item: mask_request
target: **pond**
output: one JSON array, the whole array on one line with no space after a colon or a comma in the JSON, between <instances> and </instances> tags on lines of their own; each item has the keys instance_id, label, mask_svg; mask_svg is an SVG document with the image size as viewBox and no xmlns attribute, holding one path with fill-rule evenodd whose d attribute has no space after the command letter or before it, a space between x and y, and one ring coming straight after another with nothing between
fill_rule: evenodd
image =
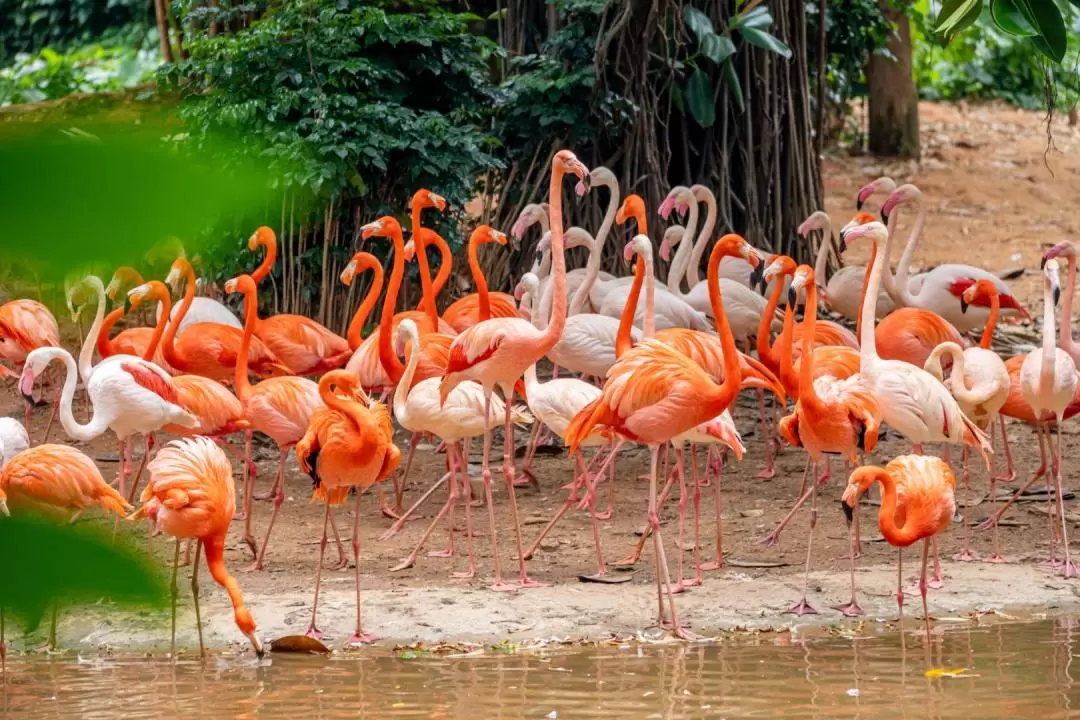
<instances>
[{"instance_id":1,"label":"pond","mask_svg":"<svg viewBox=\"0 0 1080 720\"><path fill-rule=\"evenodd\" d=\"M487 651L465 657L433 657L379 649L329 657L275 655L260 662L251 655L213 655L203 663L190 658L177 661L128 655L114 657L66 655L9 657L2 698L6 718L266 718L748 718L1080 718L1080 692L1071 673L1080 619L1064 617L1045 621L953 626L933 640L929 664L923 639L908 637L905 650L897 633L876 631L870 622L859 634L837 631L806 637L769 633L706 644L644 644L636 642L512 652ZM949 668L945 674L927 676L927 668Z\"/></svg>"}]
</instances>

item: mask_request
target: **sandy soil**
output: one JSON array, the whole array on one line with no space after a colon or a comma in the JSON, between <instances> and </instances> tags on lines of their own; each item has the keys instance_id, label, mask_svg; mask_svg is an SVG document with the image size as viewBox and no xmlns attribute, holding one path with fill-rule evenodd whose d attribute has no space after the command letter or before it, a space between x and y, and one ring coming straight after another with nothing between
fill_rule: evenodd
<instances>
[{"instance_id":1,"label":"sandy soil","mask_svg":"<svg viewBox=\"0 0 1080 720\"><path fill-rule=\"evenodd\" d=\"M373 496L363 498L361 554L365 628L393 642L452 640L492 641L552 636L597 637L646 629L655 621L655 580L651 540L630 582L612 586L580 583L577 576L594 570L592 536L585 512L571 510L529 564L529 574L550 587L504 594L490 593L491 555L485 508L475 508L478 577L471 580L453 579L452 572L464 569L464 535L458 532L454 559L420 557L413 569L388 572L413 547L446 495L442 490L395 539L377 541L390 522L378 514ZM918 183L931 203L931 220L919 261L928 265L950 259L972 260L956 242L976 244L983 265L999 269L1024 265L1030 272L1014 283L1032 298L1041 248L1068 235L1075 225L1066 200L1080 193L1074 147L1080 140L1075 131L1055 124L1056 146L1067 154L1048 156L1055 177L1043 165L1044 136L1039 115L1005 108L923 105L926 161L920 166L893 165L865 157L830 157L826 170L828 208L837 221L852 213L856 188L883 172ZM769 482L755 478L763 463L754 397L745 395L735 413L749 452L741 464L729 463L723 477L722 517L726 566L678 598L681 612L698 633L726 629L836 623L844 618L828 606L847 599L846 525L836 504L843 484L840 464L822 494L812 565L810 601L821 613L801 618L780 613L799 599L809 514L797 516L774 548L758 544L788 510L800 487L805 456L789 448L778 458L777 477ZM945 588L931 592L931 614L952 615L978 610L1075 609L1078 586L1035 566L1048 550L1044 497L1015 506L1000 534L1009 564L959 563L949 559L962 545L958 523L941 540ZM310 504L311 484L290 458L287 475L287 499L270 545L265 572L239 573L251 561L236 522L226 552L265 638L304 632L309 619L323 507ZM66 613L61 622L61 645L80 648L144 648L168 644L168 617L155 613L127 614L92 610ZM647 483L637 477L646 470L647 453L637 448L620 455L614 518L601 523L601 537L609 563L627 554L645 518ZM864 502L861 513L864 542L858 577L869 618L895 618L895 550L882 541L876 529L876 508ZM571 479L572 462L558 449L535 463L538 486L517 491L527 544L567 497L561 486ZM351 634L353 619L353 570L325 571L319 625L340 644ZM202 574L202 599L211 645L240 641L224 593ZM517 566L505 486L496 472L495 506L504 576L512 581ZM406 497L407 504L442 474L445 458L428 447L418 452ZM1009 426L1020 480L1037 465L1036 442L1030 427ZM985 469L972 467L971 516L978 521L990 514ZM704 558L712 559L714 533L712 488L702 489L701 534ZM116 472L114 441L107 436L83 448L98 459L107 478ZM662 512L663 532L674 573L677 506L670 501ZM267 489L275 470L276 451L263 445L258 454L260 489ZM195 643L189 590L182 580L182 643ZM890 434L874 458L883 462L909 447ZM260 541L272 506L259 501L253 518ZM981 558L990 551L990 533L973 532L971 545ZM13 389L0 400L0 412L22 417ZM1075 457L1078 441L1072 425L1065 430L1065 458ZM444 525L432 535L426 550L443 549L447 536ZM335 513L345 533L352 524L352 503ZM917 552L908 551L905 576L915 576ZM154 550L164 561L173 551L159 538ZM692 575L690 534L684 550L687 577ZM35 438L42 436L45 413L35 413ZM1072 536L1079 534L1080 514L1070 514ZM912 615L920 614L917 595L909 600ZM1075 477L1066 459L1066 486Z\"/></svg>"}]
</instances>

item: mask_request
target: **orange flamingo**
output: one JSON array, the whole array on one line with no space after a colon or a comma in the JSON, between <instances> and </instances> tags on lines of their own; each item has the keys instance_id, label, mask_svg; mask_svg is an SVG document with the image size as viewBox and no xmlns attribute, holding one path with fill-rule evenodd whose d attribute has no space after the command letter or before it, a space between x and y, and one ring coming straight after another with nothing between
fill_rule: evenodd
<instances>
[{"instance_id":1,"label":"orange flamingo","mask_svg":"<svg viewBox=\"0 0 1080 720\"><path fill-rule=\"evenodd\" d=\"M28 449L10 459L0 472L0 512L7 514L7 501L17 511L21 508L53 514L60 514L73 523L89 508L99 507L122 518L132 508L120 493L105 482L93 460L77 449L65 445L43 444ZM49 649L56 648L57 609L54 604L48 639L44 647ZM0 622L0 648L5 645Z\"/></svg>"},{"instance_id":2,"label":"orange flamingo","mask_svg":"<svg viewBox=\"0 0 1080 720\"><path fill-rule=\"evenodd\" d=\"M257 656L263 657L263 647L257 635L255 623L240 591L237 581L228 572L224 563L224 551L228 530L235 513L235 491L232 469L226 456L209 438L197 437L173 441L164 447L149 464L150 480L141 497L141 506L129 519L150 518L158 530L177 539L172 584L172 653L175 657L176 611L180 540L185 538L196 539L197 545L191 584L199 638L200 656L205 655L199 602L198 567L199 555L205 547L207 569L215 581L227 591L233 606L235 624L249 640Z\"/></svg>"},{"instance_id":3,"label":"orange flamingo","mask_svg":"<svg viewBox=\"0 0 1080 720\"><path fill-rule=\"evenodd\" d=\"M850 523L852 511L860 496L876 482L881 485L882 501L879 513L879 528L885 539L898 550L898 583L896 596L902 632L903 622L902 549L923 540L922 567L919 586L922 601L928 642L930 637L930 622L927 605L927 566L931 539L949 526L955 513L955 478L948 465L941 458L919 455L903 455L892 460L886 467L864 466L852 471L841 501Z\"/></svg>"},{"instance_id":4,"label":"orange flamingo","mask_svg":"<svg viewBox=\"0 0 1080 720\"><path fill-rule=\"evenodd\" d=\"M291 376L268 378L252 386L248 377L248 357L257 320L257 288L251 276L242 275L226 282L224 289L228 293L240 293L244 294L245 324L234 379L236 391L251 429L268 435L279 447L278 471L272 490L274 508L261 546L251 570L262 569L270 535L284 499L284 467L289 451L304 435L310 423L312 413L322 405L317 385L309 379ZM245 519L244 540L255 553L256 547L250 528L253 479L249 477L245 487L243 512ZM250 435L245 446L245 457L250 458ZM339 543L339 552L343 557L344 552Z\"/></svg>"},{"instance_id":5,"label":"orange flamingo","mask_svg":"<svg viewBox=\"0 0 1080 720\"><path fill-rule=\"evenodd\" d=\"M344 285L350 286L357 274L370 269L373 274L372 282L370 288L358 307L348 327L347 338L350 348L354 351L360 347L363 341L362 333L369 315L377 302L383 285L384 273L381 263L375 256L364 251L356 252L339 277Z\"/></svg>"},{"instance_id":6,"label":"orange flamingo","mask_svg":"<svg viewBox=\"0 0 1080 720\"><path fill-rule=\"evenodd\" d=\"M673 633L681 637L692 637L680 625L661 536L656 494L659 449L677 436L717 416L730 407L740 389L742 372L734 338L724 312L719 283L720 258L727 256L743 257L756 267L761 261L743 238L727 234L714 247L708 265L708 279L712 308L723 347L723 381L719 384L696 363L658 340L646 340L625 353L610 370L600 398L586 406L572 421L565 434L571 454L575 454L581 441L596 429L608 428L623 438L649 445L651 458L648 521L652 531L657 565L657 582L660 622L665 622L664 600L665 588ZM558 197L553 186L551 200L553 209ZM553 246L556 238L556 224L553 219ZM778 382L774 391L783 396ZM558 238L561 252L561 230ZM562 293L556 292L556 302Z\"/></svg>"},{"instance_id":7,"label":"orange flamingo","mask_svg":"<svg viewBox=\"0 0 1080 720\"><path fill-rule=\"evenodd\" d=\"M563 176L570 171L587 184L588 170L570 150L561 150L553 157L549 190L554 296L552 315L548 327L542 332L522 318L493 318L472 326L453 340L445 376L439 388L442 402L461 381L474 380L482 385L486 398L484 417L490 416L490 398L495 386L499 385L505 400L504 470L514 523L518 555L520 588L537 586L527 575L514 489L514 426L511 412L516 384L521 383L525 371L544 356L558 341L566 322L566 281L561 194ZM492 440L490 428L484 431L483 477L489 516L495 574L493 589L501 591L516 588L502 581L496 534L491 486L490 457Z\"/></svg>"},{"instance_id":8,"label":"orange flamingo","mask_svg":"<svg viewBox=\"0 0 1080 720\"><path fill-rule=\"evenodd\" d=\"M133 327L123 330L114 337L109 337L111 330L119 320L128 313L128 307L120 306L106 315L96 340L96 347L102 359L119 354L131 355L144 358L160 366L172 375L177 373L168 364L160 345L160 340L164 333L166 323L159 320L154 327Z\"/></svg>"},{"instance_id":9,"label":"orange flamingo","mask_svg":"<svg viewBox=\"0 0 1080 720\"><path fill-rule=\"evenodd\" d=\"M196 323L191 325L177 338L178 330L194 298L195 283L194 272L189 262L181 257L175 261L165 281L174 287L182 278L186 283L184 297L173 321L168 324L162 343L162 350L168 365L180 372L196 374L222 382L233 380L242 343L243 333L235 328L217 323ZM254 338L245 351L251 354L245 358L244 367L250 367L257 376L264 377L276 374L290 374L290 369L279 361L262 341Z\"/></svg>"},{"instance_id":10,"label":"orange flamingo","mask_svg":"<svg viewBox=\"0 0 1080 720\"><path fill-rule=\"evenodd\" d=\"M60 346L59 331L55 317L44 305L37 301L26 299L19 299L0 305L0 360L8 360L16 372L21 372L26 356L33 350L41 347ZM32 405L28 400L25 406L24 424L28 432L32 431L30 419ZM53 420L56 416L59 400L54 403L54 408L44 438L47 441ZM10 376L14 374L4 369L0 369L0 376ZM34 397L33 404L39 403Z\"/></svg>"},{"instance_id":11,"label":"orange flamingo","mask_svg":"<svg viewBox=\"0 0 1080 720\"><path fill-rule=\"evenodd\" d=\"M481 321L494 317L518 317L518 311L512 296L505 293L489 293L487 282L478 258L478 246L494 242L505 247L507 240L506 235L493 229L486 225L480 225L472 232L468 241L468 261L476 291L453 302L442 314L442 318L459 333ZM443 247L449 248L445 241L432 232L432 240L441 251ZM433 292L437 295L440 286L436 280Z\"/></svg>"},{"instance_id":12,"label":"orange flamingo","mask_svg":"<svg viewBox=\"0 0 1080 720\"><path fill-rule=\"evenodd\" d=\"M829 463L828 454L840 454L851 464L857 463L861 452L872 452L877 441L881 417L876 399L862 389L858 375L840 379L827 376L814 377L813 339L817 312L817 291L812 267L801 265L796 271L788 292L789 309L795 305L797 292L805 286L806 300L806 328L802 338L803 356L800 371L799 393L794 412L780 420L779 429L788 444L806 449L812 467L811 504L803 598L788 611L797 615L818 612L806 602L814 528L817 520L816 495L818 468L822 462ZM839 609L846 615L858 615L863 613L855 598L854 562L854 549L851 554L852 601Z\"/></svg>"},{"instance_id":13,"label":"orange flamingo","mask_svg":"<svg viewBox=\"0 0 1080 720\"><path fill-rule=\"evenodd\" d=\"M424 209L434 208L441 213L447 208L445 198L427 189L420 189L415 192L410 200L410 230L414 242L419 266L423 300L418 309L426 313L433 327L439 320L436 303L437 291L433 291L430 268L427 257L425 243L439 236L432 230L421 226L421 214ZM448 275L450 269L448 265L446 269Z\"/></svg>"},{"instance_id":14,"label":"orange flamingo","mask_svg":"<svg viewBox=\"0 0 1080 720\"><path fill-rule=\"evenodd\" d=\"M177 332L182 333L190 324L208 322L228 325L240 330L242 325L233 312L220 301L204 296L196 296L180 323ZM106 294L109 299L115 301L118 294L125 290L144 284L144 280L141 274L133 268L124 266L117 269L106 289ZM178 243L168 245L171 250L177 252L177 257L185 257L183 247ZM172 307L173 317L178 313L180 306L176 305ZM160 318L161 307L157 308L156 320ZM195 286L197 291L200 282L196 281Z\"/></svg>"},{"instance_id":15,"label":"orange flamingo","mask_svg":"<svg viewBox=\"0 0 1080 720\"><path fill-rule=\"evenodd\" d=\"M353 644L373 642L378 638L363 632L361 621L359 547L360 498L364 490L392 475L400 461L400 452L393 442L393 429L389 411L382 403L370 401L363 391L357 378L346 371L331 371L320 379L318 390L324 405L314 412L306 432L296 446L297 458L301 468L311 476L315 484L314 499L323 499L326 505L315 588L315 598L311 622L306 634L317 639L323 635L316 625L317 609L323 559L327 542L327 528L332 506L345 502L351 488L357 489L353 525L352 546L354 555L356 579L356 630L348 643Z\"/></svg>"},{"instance_id":16,"label":"orange flamingo","mask_svg":"<svg viewBox=\"0 0 1080 720\"><path fill-rule=\"evenodd\" d=\"M293 375L318 375L343 366L348 362L352 352L346 339L334 333L321 324L304 316L292 314L276 314L264 319L260 318L255 328L255 334ZM255 272L265 274L271 271L277 255L277 243L275 234L270 228L262 226L248 240L248 250L255 253L260 246L266 248L266 256Z\"/></svg>"}]
</instances>

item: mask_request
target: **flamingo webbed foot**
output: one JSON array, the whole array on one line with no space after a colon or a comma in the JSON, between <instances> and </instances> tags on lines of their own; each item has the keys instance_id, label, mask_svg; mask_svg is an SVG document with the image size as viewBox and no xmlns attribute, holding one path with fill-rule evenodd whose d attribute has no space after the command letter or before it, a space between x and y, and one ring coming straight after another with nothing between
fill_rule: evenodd
<instances>
[{"instance_id":1,"label":"flamingo webbed foot","mask_svg":"<svg viewBox=\"0 0 1080 720\"><path fill-rule=\"evenodd\" d=\"M801 601L781 614L794 614L801 617L801 616L809 614L818 614L818 611L809 604L804 596Z\"/></svg>"},{"instance_id":2,"label":"flamingo webbed foot","mask_svg":"<svg viewBox=\"0 0 1080 720\"><path fill-rule=\"evenodd\" d=\"M835 610L847 617L856 617L864 615L865 613L864 609L858 604L857 599L853 598L848 604L831 606Z\"/></svg>"}]
</instances>

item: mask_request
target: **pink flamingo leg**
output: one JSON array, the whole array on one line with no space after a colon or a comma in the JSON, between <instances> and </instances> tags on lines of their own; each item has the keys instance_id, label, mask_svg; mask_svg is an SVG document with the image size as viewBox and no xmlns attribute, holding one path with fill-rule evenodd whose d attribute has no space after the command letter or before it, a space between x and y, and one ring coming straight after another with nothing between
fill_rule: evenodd
<instances>
[{"instance_id":1,"label":"pink flamingo leg","mask_svg":"<svg viewBox=\"0 0 1080 720\"><path fill-rule=\"evenodd\" d=\"M617 566L624 567L636 565L639 561L646 542L652 533L652 527L647 524L641 532L640 536L630 554L622 559L616 562ZM674 469L669 473L665 467L664 473L666 477L666 481L664 486L657 501L658 505L662 507L666 501L675 480L675 474Z\"/></svg>"},{"instance_id":2,"label":"pink flamingo leg","mask_svg":"<svg viewBox=\"0 0 1080 720\"><path fill-rule=\"evenodd\" d=\"M243 475L243 500L242 504L244 521L244 531L243 540L251 551L253 559L258 558L258 548L251 528L252 506L255 476L249 472L249 467L253 465L251 459L252 431L248 430L245 434L245 448L244 452L245 460Z\"/></svg>"},{"instance_id":3,"label":"pink flamingo leg","mask_svg":"<svg viewBox=\"0 0 1080 720\"><path fill-rule=\"evenodd\" d=\"M766 465L764 469L758 473L757 478L767 480L775 477L772 432L766 417L765 397L763 389L757 388L757 393L761 425L762 437L764 438L765 460Z\"/></svg>"},{"instance_id":4,"label":"pink flamingo leg","mask_svg":"<svg viewBox=\"0 0 1080 720\"><path fill-rule=\"evenodd\" d=\"M62 388L58 388L56 394L45 432L42 440L42 444L48 444L52 428L58 415L60 405L61 391Z\"/></svg>"},{"instance_id":5,"label":"pink flamingo leg","mask_svg":"<svg viewBox=\"0 0 1080 720\"><path fill-rule=\"evenodd\" d=\"M256 561L251 567L244 569L247 571L260 570L264 569L264 561L270 536L285 496L284 489L284 469L289 450L289 447L281 447L279 457L279 467L277 475L272 491L274 497L272 514Z\"/></svg>"},{"instance_id":6,"label":"pink flamingo leg","mask_svg":"<svg viewBox=\"0 0 1080 720\"><path fill-rule=\"evenodd\" d=\"M663 600L666 589L667 605L670 612L670 629L678 637L688 640L697 639L696 635L684 629L680 623L661 533L656 492L659 445L650 445L651 459L651 476L650 483L648 521L652 533L658 583L658 591L660 598L660 615L663 622Z\"/></svg>"},{"instance_id":7,"label":"pink flamingo leg","mask_svg":"<svg viewBox=\"0 0 1080 720\"><path fill-rule=\"evenodd\" d=\"M407 510L395 521L393 525L379 537L379 541L385 541L396 535L409 519L435 492L441 485L449 479L449 473L446 473L438 480Z\"/></svg>"},{"instance_id":8,"label":"pink flamingo leg","mask_svg":"<svg viewBox=\"0 0 1080 720\"><path fill-rule=\"evenodd\" d=\"M466 526L466 538L468 553L468 561L467 570L463 572L455 572L453 577L463 579L470 579L474 577L476 572L475 567L474 534L472 520L472 497L471 482L468 475L467 464L462 456L459 443L447 443L447 452L451 461L450 472L459 472L463 489L463 499L465 504Z\"/></svg>"},{"instance_id":9,"label":"pink flamingo leg","mask_svg":"<svg viewBox=\"0 0 1080 720\"><path fill-rule=\"evenodd\" d=\"M613 514L613 500L615 481L615 458L623 443L621 439L617 441L613 438L609 444L610 458L610 463L608 466L608 491L605 511L596 514L596 519L601 520L609 520ZM597 454L601 453L598 449Z\"/></svg>"},{"instance_id":10,"label":"pink flamingo leg","mask_svg":"<svg viewBox=\"0 0 1080 720\"><path fill-rule=\"evenodd\" d=\"M446 558L453 557L454 550L455 515L457 504L456 496L450 504L449 511L447 515L448 531L448 540L447 547L442 550L437 550L428 552L428 557L439 558ZM452 486L448 491L448 502L451 498L449 496L454 494L453 489L456 485L449 453L447 453L447 472L451 474L450 481Z\"/></svg>"},{"instance_id":11,"label":"pink flamingo leg","mask_svg":"<svg viewBox=\"0 0 1080 720\"><path fill-rule=\"evenodd\" d=\"M998 419L1004 447L1004 451L1006 462L1006 473L994 479L1006 482L1014 482L1016 475L1015 469L1006 427L1005 415L999 415Z\"/></svg>"},{"instance_id":12,"label":"pink flamingo leg","mask_svg":"<svg viewBox=\"0 0 1080 720\"><path fill-rule=\"evenodd\" d=\"M532 464L540 437L543 424L535 421L531 430L526 452L520 472L529 479L530 483L535 482L535 478L531 470Z\"/></svg>"},{"instance_id":13,"label":"pink flamingo leg","mask_svg":"<svg viewBox=\"0 0 1080 720\"><path fill-rule=\"evenodd\" d=\"M849 617L855 617L863 615L865 612L857 600L857 589L855 577L855 568L858 555L855 548L856 542L853 531L853 522L849 519L847 523L848 539L850 550L849 556L850 566L850 575L851 599L848 604L831 606L834 609ZM858 498L856 498L856 504L853 510L854 519L858 517Z\"/></svg>"},{"instance_id":14,"label":"pink flamingo leg","mask_svg":"<svg viewBox=\"0 0 1080 720\"><path fill-rule=\"evenodd\" d=\"M924 538L923 544L922 568L920 577L919 588L922 600L924 615L924 619L926 630L927 644L931 638L930 622L927 601L927 590L930 585L927 581L927 569L930 538Z\"/></svg>"},{"instance_id":15,"label":"pink flamingo leg","mask_svg":"<svg viewBox=\"0 0 1080 720\"><path fill-rule=\"evenodd\" d=\"M325 552L328 541L328 527L331 510L329 499L327 499L322 534L319 545L320 550L315 583L315 589L312 618L305 635L310 638L319 639L323 637L322 631L317 628L316 622L322 571Z\"/></svg>"},{"instance_id":16,"label":"pink flamingo leg","mask_svg":"<svg viewBox=\"0 0 1080 720\"><path fill-rule=\"evenodd\" d=\"M817 611L807 602L810 563L812 555L813 534L817 518L816 496L817 482L811 484L811 501L810 518L807 539L807 554L804 575L804 588L802 598L798 603L787 610L785 614L794 614L800 616L807 614L817 614ZM814 472L816 477L817 463L814 461Z\"/></svg>"},{"instance_id":17,"label":"pink flamingo leg","mask_svg":"<svg viewBox=\"0 0 1080 720\"><path fill-rule=\"evenodd\" d=\"M999 536L999 530L996 522L993 525L993 553L983 561L993 563L1001 563L1006 562L1000 553ZM1008 452L1008 444L1004 420L1004 416L999 415L998 419L1000 423L1000 431L1005 442L1007 457L1008 470L1015 478L1015 472L1011 466L1011 459ZM998 474L992 469L990 475L990 501L996 504ZM991 436L992 450L994 450L995 428L993 421L990 426L991 432ZM996 465L996 452L992 462Z\"/></svg>"},{"instance_id":18,"label":"pink flamingo leg","mask_svg":"<svg viewBox=\"0 0 1080 720\"><path fill-rule=\"evenodd\" d=\"M1062 443L1061 430L1063 419L1059 414L1057 424L1056 462L1054 470L1057 507L1057 511L1061 519L1062 544L1064 551L1064 563L1062 569L1063 578L1069 579L1077 576L1077 569L1071 560L1067 532L1062 486L1061 460L1062 450Z\"/></svg>"},{"instance_id":19,"label":"pink flamingo leg","mask_svg":"<svg viewBox=\"0 0 1080 720\"><path fill-rule=\"evenodd\" d=\"M359 526L361 493L357 492L353 523L352 546L354 556L356 593L356 603L357 615L355 632L348 642L353 645L373 642L377 640L377 636L364 633L362 629L361 612L359 551L360 545Z\"/></svg>"},{"instance_id":20,"label":"pink flamingo leg","mask_svg":"<svg viewBox=\"0 0 1080 720\"><path fill-rule=\"evenodd\" d=\"M569 510L572 506L578 503L577 492L587 481L588 469L584 463L579 452L575 457L576 471L575 476L569 487L568 497L564 503L542 530L540 534L525 552L525 560L531 560L542 541L555 525Z\"/></svg>"},{"instance_id":21,"label":"pink flamingo leg","mask_svg":"<svg viewBox=\"0 0 1080 720\"><path fill-rule=\"evenodd\" d=\"M969 506L971 502L970 487L969 456L969 450L966 444L961 448L962 456L962 476L964 491L964 500L962 517L963 531L963 550L959 553L953 556L954 560L969 562L976 559L970 550L969 537Z\"/></svg>"},{"instance_id":22,"label":"pink flamingo leg","mask_svg":"<svg viewBox=\"0 0 1080 720\"><path fill-rule=\"evenodd\" d=\"M996 527L1001 518L1011 505L1038 479L1046 473L1048 465L1048 455L1044 443L1040 425L1036 425L1036 434L1040 449L1041 461L1040 465L1023 486L1018 489L1003 506L977 527L980 531Z\"/></svg>"},{"instance_id":23,"label":"pink flamingo leg","mask_svg":"<svg viewBox=\"0 0 1080 720\"><path fill-rule=\"evenodd\" d=\"M387 517L391 519L397 519L402 512L403 506L403 498L406 481L407 481L419 439L419 433L412 433L410 441L404 469L400 476L395 473L392 479L394 492L395 505L389 513L386 511L389 509L380 502L380 511ZM382 493L379 492L380 501L382 500ZM381 488L381 482L378 487Z\"/></svg>"},{"instance_id":24,"label":"pink flamingo leg","mask_svg":"<svg viewBox=\"0 0 1080 720\"><path fill-rule=\"evenodd\" d=\"M714 492L715 530L716 534L715 555L715 560L701 565L701 569L707 571L716 570L722 568L724 564L722 541L721 498L721 490L723 466L723 456L720 454L720 461L715 471Z\"/></svg>"},{"instance_id":25,"label":"pink flamingo leg","mask_svg":"<svg viewBox=\"0 0 1080 720\"><path fill-rule=\"evenodd\" d=\"M672 593L681 593L685 591L683 565L685 553L683 549L685 537L686 514L688 499L684 469L684 448L680 446L675 449L676 461L676 471L679 480L678 523L677 546L677 564L676 581L672 588Z\"/></svg>"},{"instance_id":26,"label":"pink flamingo leg","mask_svg":"<svg viewBox=\"0 0 1080 720\"><path fill-rule=\"evenodd\" d=\"M519 563L519 587L524 588L544 587L543 583L531 580L528 576L525 561L523 543L515 492L514 427L512 419L512 409L514 394L512 387L507 391L504 387L504 393L506 398L504 432L504 463L503 468L515 531L515 539Z\"/></svg>"},{"instance_id":27,"label":"pink flamingo leg","mask_svg":"<svg viewBox=\"0 0 1080 720\"><path fill-rule=\"evenodd\" d=\"M129 504L133 503L135 498L140 480L156 441L154 433L152 432L146 436L145 443L144 454L132 481L131 488L127 496L127 500Z\"/></svg>"},{"instance_id":28,"label":"pink flamingo leg","mask_svg":"<svg viewBox=\"0 0 1080 720\"><path fill-rule=\"evenodd\" d=\"M700 541L700 510L701 488L696 457L697 444L691 443L690 448L690 459L692 470L692 479L694 514L694 521L693 560L695 571L693 579L683 582L687 587L700 586L703 581L701 564ZM706 462L709 456L706 452Z\"/></svg>"},{"instance_id":29,"label":"pink flamingo leg","mask_svg":"<svg viewBox=\"0 0 1080 720\"><path fill-rule=\"evenodd\" d=\"M902 555L903 549L898 546L898 571L897 575L898 579L896 597L898 609L898 620L900 629L900 633L902 640L904 637L904 626L903 613L904 597L902 567Z\"/></svg>"},{"instance_id":30,"label":"pink flamingo leg","mask_svg":"<svg viewBox=\"0 0 1080 720\"><path fill-rule=\"evenodd\" d=\"M448 471L449 489L448 498L446 502L429 525L409 556L398 564L390 568L390 572L398 572L413 566L420 551L433 531L443 518L457 502L458 498L457 484L453 473Z\"/></svg>"},{"instance_id":31,"label":"pink flamingo leg","mask_svg":"<svg viewBox=\"0 0 1080 720\"><path fill-rule=\"evenodd\" d=\"M497 543L497 530L495 522L491 480L490 457L492 442L491 428L485 428L482 468L482 475L488 512L494 571L494 581L491 589L498 592L514 590L515 586L505 583L501 576L501 566ZM491 391L485 388L485 417L490 418L491 408Z\"/></svg>"},{"instance_id":32,"label":"pink flamingo leg","mask_svg":"<svg viewBox=\"0 0 1080 720\"><path fill-rule=\"evenodd\" d=\"M778 541L779 536L782 531L795 515L804 503L808 500L815 491L816 485L824 483L828 478L828 468L826 474L822 477L811 482L811 488L801 495L794 506L773 531L762 539L759 544L766 546L774 546ZM814 475L816 479L816 467L810 459L808 458L804 473L803 485L805 486L807 477L810 473L813 466L814 468Z\"/></svg>"}]
</instances>

